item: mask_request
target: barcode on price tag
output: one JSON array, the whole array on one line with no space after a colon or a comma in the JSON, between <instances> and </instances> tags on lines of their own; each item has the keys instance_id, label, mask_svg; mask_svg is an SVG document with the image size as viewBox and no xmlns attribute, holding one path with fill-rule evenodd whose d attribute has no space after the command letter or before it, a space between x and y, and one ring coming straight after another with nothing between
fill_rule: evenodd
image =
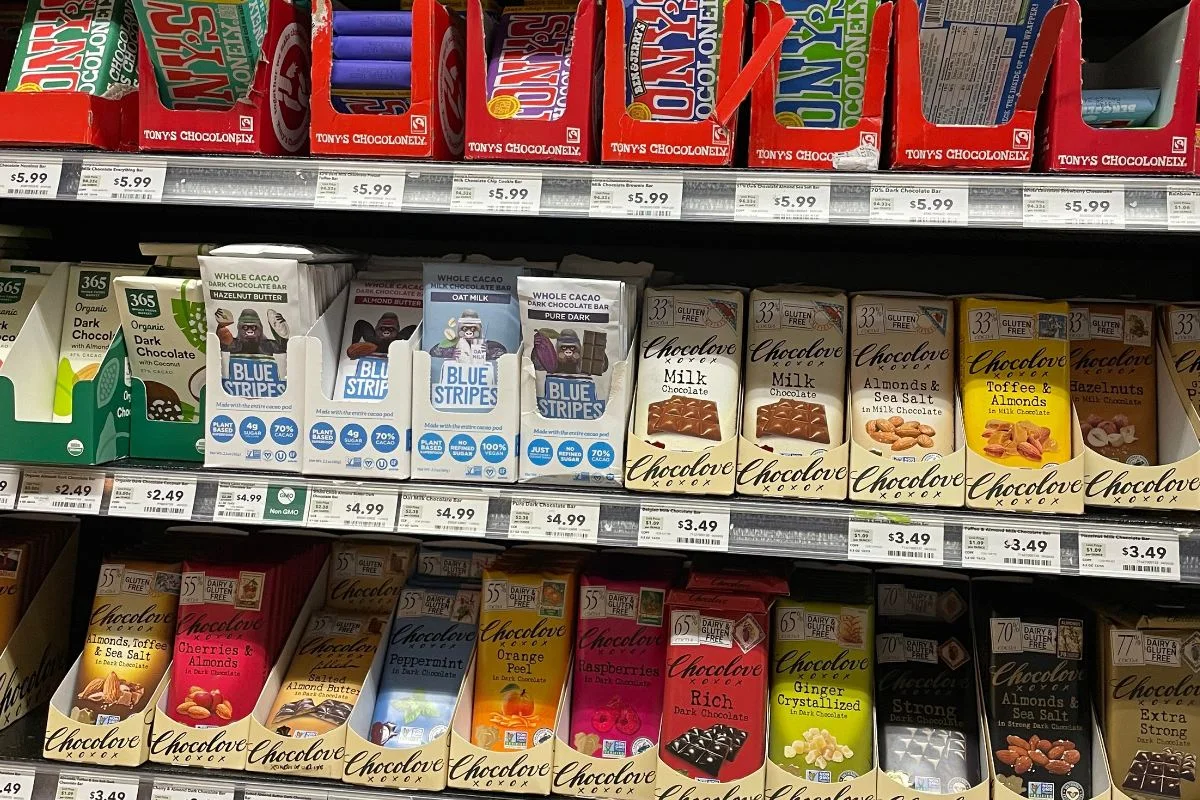
<instances>
[{"instance_id":1,"label":"barcode on price tag","mask_svg":"<svg viewBox=\"0 0 1200 800\"><path fill-rule=\"evenodd\" d=\"M1057 573L1061 567L1060 535L1057 529L1045 525L1036 530L1029 530L999 526L964 525L962 529L962 566L967 567L1024 571L1032 568Z\"/></svg>"},{"instance_id":2,"label":"barcode on price tag","mask_svg":"<svg viewBox=\"0 0 1200 800\"><path fill-rule=\"evenodd\" d=\"M869 223L965 226L969 222L969 190L967 181L943 177L938 183L896 184L881 180L872 182L870 191Z\"/></svg>"},{"instance_id":3,"label":"barcode on price tag","mask_svg":"<svg viewBox=\"0 0 1200 800\"><path fill-rule=\"evenodd\" d=\"M1180 577L1180 559L1178 534L1149 535L1080 532L1078 538L1080 575L1136 578L1152 580L1178 581Z\"/></svg>"},{"instance_id":4,"label":"barcode on price tag","mask_svg":"<svg viewBox=\"0 0 1200 800\"><path fill-rule=\"evenodd\" d=\"M139 784L136 780L120 779L108 779L100 777L64 774L60 776L56 792L56 800L137 800Z\"/></svg>"},{"instance_id":5,"label":"barcode on price tag","mask_svg":"<svg viewBox=\"0 0 1200 800\"><path fill-rule=\"evenodd\" d=\"M166 162L140 161L136 164L112 163L100 161L85 161L82 166L76 199L91 200L133 202L161 202L165 183L167 166Z\"/></svg>"},{"instance_id":6,"label":"barcode on price tag","mask_svg":"<svg viewBox=\"0 0 1200 800\"><path fill-rule=\"evenodd\" d=\"M18 507L20 511L73 512L85 514L98 514L104 494L105 474L101 472L66 470L57 471L26 470L22 477Z\"/></svg>"},{"instance_id":7,"label":"barcode on price tag","mask_svg":"<svg viewBox=\"0 0 1200 800\"><path fill-rule=\"evenodd\" d=\"M322 168L318 172L314 204L315 208L343 208L397 210L402 207L405 182L404 172L394 173L368 172Z\"/></svg>"},{"instance_id":8,"label":"barcode on price tag","mask_svg":"<svg viewBox=\"0 0 1200 800\"><path fill-rule=\"evenodd\" d=\"M506 172L502 174L481 173L474 170L455 170L452 182L450 209L456 211L518 215L537 215L540 211L540 200L542 184L542 176L535 174L514 174Z\"/></svg>"},{"instance_id":9,"label":"barcode on price tag","mask_svg":"<svg viewBox=\"0 0 1200 800\"><path fill-rule=\"evenodd\" d=\"M61 177L62 163L61 158L46 158L35 161L20 159L1 158L0 163L0 197L31 199L53 199L57 197Z\"/></svg>"},{"instance_id":10,"label":"barcode on price tag","mask_svg":"<svg viewBox=\"0 0 1200 800\"><path fill-rule=\"evenodd\" d=\"M108 512L113 516L152 517L163 517L175 519L190 519L193 511L197 482L194 477L165 477L150 479L114 476Z\"/></svg>"},{"instance_id":11,"label":"barcode on price tag","mask_svg":"<svg viewBox=\"0 0 1200 800\"><path fill-rule=\"evenodd\" d=\"M830 183L828 179L817 179L801 182L770 182L738 177L735 193L734 221L796 221L825 223L829 221L830 209Z\"/></svg>"},{"instance_id":12,"label":"barcode on price tag","mask_svg":"<svg viewBox=\"0 0 1200 800\"><path fill-rule=\"evenodd\" d=\"M490 501L485 497L462 497L440 494L403 492L398 529L402 532L425 533L451 533L466 536L486 536Z\"/></svg>"},{"instance_id":13,"label":"barcode on price tag","mask_svg":"<svg viewBox=\"0 0 1200 800\"><path fill-rule=\"evenodd\" d=\"M1027 186L1023 187L1022 221L1024 227L1086 227L1120 229L1125 228L1125 193L1123 187L1114 186L1059 188L1048 186Z\"/></svg>"},{"instance_id":14,"label":"barcode on price tag","mask_svg":"<svg viewBox=\"0 0 1200 800\"><path fill-rule=\"evenodd\" d=\"M1200 230L1200 190L1195 188L1180 186L1173 186L1166 192L1167 210L1167 222L1168 230L1177 231L1191 231Z\"/></svg>"},{"instance_id":15,"label":"barcode on price tag","mask_svg":"<svg viewBox=\"0 0 1200 800\"><path fill-rule=\"evenodd\" d=\"M681 219L682 210L683 180L677 176L663 176L650 179L630 179L618 177L592 176L589 208L589 216L595 218Z\"/></svg>"},{"instance_id":16,"label":"barcode on price tag","mask_svg":"<svg viewBox=\"0 0 1200 800\"><path fill-rule=\"evenodd\" d=\"M730 515L728 510L703 510L679 509L656 506L643 506L640 511L638 545L644 547L675 547L699 550L727 551L729 546Z\"/></svg>"},{"instance_id":17,"label":"barcode on price tag","mask_svg":"<svg viewBox=\"0 0 1200 800\"><path fill-rule=\"evenodd\" d=\"M21 471L18 467L6 466L0 468L0 510L13 510L16 506L18 493L21 477Z\"/></svg>"},{"instance_id":18,"label":"barcode on price tag","mask_svg":"<svg viewBox=\"0 0 1200 800\"><path fill-rule=\"evenodd\" d=\"M872 519L852 518L849 523L848 544L848 558L854 560L878 562L920 564L928 566L941 566L944 562L944 530L941 525L931 524L927 525L892 521L885 519Z\"/></svg>"},{"instance_id":19,"label":"barcode on price tag","mask_svg":"<svg viewBox=\"0 0 1200 800\"><path fill-rule=\"evenodd\" d=\"M151 800L233 800L235 792L233 785L215 784L207 779L203 782L193 781L176 781L154 780L151 796Z\"/></svg>"},{"instance_id":20,"label":"barcode on price tag","mask_svg":"<svg viewBox=\"0 0 1200 800\"><path fill-rule=\"evenodd\" d=\"M399 490L382 490L353 488L313 487L311 491L310 505L308 515L308 526L319 527L366 530L371 531L394 531L399 499Z\"/></svg>"},{"instance_id":21,"label":"barcode on price tag","mask_svg":"<svg viewBox=\"0 0 1200 800\"><path fill-rule=\"evenodd\" d=\"M35 775L34 771L28 771L6 768L0 771L0 800L31 800L34 785Z\"/></svg>"},{"instance_id":22,"label":"barcode on price tag","mask_svg":"<svg viewBox=\"0 0 1200 800\"><path fill-rule=\"evenodd\" d=\"M214 522L262 522L266 506L268 485L260 482L236 482L223 481L219 483L214 515Z\"/></svg>"},{"instance_id":23,"label":"barcode on price tag","mask_svg":"<svg viewBox=\"0 0 1200 800\"><path fill-rule=\"evenodd\" d=\"M528 499L514 499L511 504L508 534L510 538L585 544L596 544L598 539L599 516L600 508L598 504L588 504L541 501Z\"/></svg>"}]
</instances>

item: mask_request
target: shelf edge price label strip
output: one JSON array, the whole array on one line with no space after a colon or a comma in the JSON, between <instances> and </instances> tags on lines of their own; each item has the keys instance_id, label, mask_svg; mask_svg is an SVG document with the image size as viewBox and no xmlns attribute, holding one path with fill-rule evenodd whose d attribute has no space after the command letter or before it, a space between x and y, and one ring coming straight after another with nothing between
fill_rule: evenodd
<instances>
[{"instance_id":1,"label":"shelf edge price label strip","mask_svg":"<svg viewBox=\"0 0 1200 800\"><path fill-rule=\"evenodd\" d=\"M198 481L193 477L156 477L152 479L114 476L108 512L112 516L143 517L160 517L191 520Z\"/></svg>"},{"instance_id":2,"label":"shelf edge price label strip","mask_svg":"<svg viewBox=\"0 0 1200 800\"><path fill-rule=\"evenodd\" d=\"M399 489L366 489L354 487L311 487L307 524L312 527L349 529L392 532L395 528L399 499Z\"/></svg>"},{"instance_id":3,"label":"shelf edge price label strip","mask_svg":"<svg viewBox=\"0 0 1200 800\"><path fill-rule=\"evenodd\" d=\"M533 173L490 173L467 169L455 169L453 175L449 209L453 211L496 214L529 215L537 216L540 212L542 181L541 176Z\"/></svg>"},{"instance_id":4,"label":"shelf edge price label strip","mask_svg":"<svg viewBox=\"0 0 1200 800\"><path fill-rule=\"evenodd\" d=\"M852 517L849 522L847 559L851 560L940 566L944 565L944 529L941 525L916 523L903 519L890 519L884 515Z\"/></svg>"},{"instance_id":5,"label":"shelf edge price label strip","mask_svg":"<svg viewBox=\"0 0 1200 800\"><path fill-rule=\"evenodd\" d=\"M0 510L13 510L16 506L21 477L21 470L17 467L5 466L0 468Z\"/></svg>"},{"instance_id":6,"label":"shelf edge price label strip","mask_svg":"<svg viewBox=\"0 0 1200 800\"><path fill-rule=\"evenodd\" d=\"M662 547L725 552L729 549L730 515L728 509L699 510L643 505L640 512L638 535L638 547Z\"/></svg>"},{"instance_id":7,"label":"shelf edge price label strip","mask_svg":"<svg viewBox=\"0 0 1200 800\"><path fill-rule=\"evenodd\" d=\"M1004 526L962 525L962 567L1022 571L1034 569L1058 573L1061 569L1061 546L1059 530L1044 525L1035 531Z\"/></svg>"},{"instance_id":8,"label":"shelf edge price label strip","mask_svg":"<svg viewBox=\"0 0 1200 800\"><path fill-rule=\"evenodd\" d=\"M544 501L517 498L512 500L510 512L508 534L510 538L581 544L597 544L598 538L600 508L599 504Z\"/></svg>"},{"instance_id":9,"label":"shelf edge price label strip","mask_svg":"<svg viewBox=\"0 0 1200 800\"><path fill-rule=\"evenodd\" d=\"M35 772L6 768L0 771L0 800L31 800L33 792L35 777Z\"/></svg>"},{"instance_id":10,"label":"shelf edge price label strip","mask_svg":"<svg viewBox=\"0 0 1200 800\"><path fill-rule=\"evenodd\" d=\"M449 533L466 536L482 537L486 535L488 522L489 502L488 497L463 497L433 493L412 493L405 491L402 496L398 530L402 532L425 533Z\"/></svg>"},{"instance_id":11,"label":"shelf edge price label strip","mask_svg":"<svg viewBox=\"0 0 1200 800\"><path fill-rule=\"evenodd\" d=\"M76 775L62 774L59 779L57 786L55 800L137 800L139 785L138 780L114 778L94 777L90 775Z\"/></svg>"},{"instance_id":12,"label":"shelf edge price label strip","mask_svg":"<svg viewBox=\"0 0 1200 800\"><path fill-rule=\"evenodd\" d=\"M151 796L151 800L233 800L236 791L232 785L215 784L208 781L185 781L181 779L177 781L154 780Z\"/></svg>"},{"instance_id":13,"label":"shelf edge price label strip","mask_svg":"<svg viewBox=\"0 0 1200 800\"><path fill-rule=\"evenodd\" d=\"M734 221L805 222L828 223L830 215L830 180L818 178L802 182L768 181L752 178L738 177L735 190Z\"/></svg>"},{"instance_id":14,"label":"shelf edge price label strip","mask_svg":"<svg viewBox=\"0 0 1200 800\"><path fill-rule=\"evenodd\" d=\"M28 199L53 199L57 197L61 178L62 158L50 157L40 160L16 159L0 157L0 197Z\"/></svg>"},{"instance_id":15,"label":"shelf edge price label strip","mask_svg":"<svg viewBox=\"0 0 1200 800\"><path fill-rule=\"evenodd\" d=\"M1182 185L1169 187L1166 193L1167 227L1169 231L1193 231L1200 230L1200 189Z\"/></svg>"},{"instance_id":16,"label":"shelf edge price label strip","mask_svg":"<svg viewBox=\"0 0 1200 800\"><path fill-rule=\"evenodd\" d=\"M140 160L135 164L115 163L85 160L82 166L76 199L85 200L156 203L161 202L165 185L167 166L166 162L144 161Z\"/></svg>"},{"instance_id":17,"label":"shelf edge price label strip","mask_svg":"<svg viewBox=\"0 0 1200 800\"><path fill-rule=\"evenodd\" d=\"M347 208L356 209L397 210L402 209L406 175L402 172L390 174L386 173L324 168L318 170L314 208L343 209Z\"/></svg>"},{"instance_id":18,"label":"shelf edge price label strip","mask_svg":"<svg viewBox=\"0 0 1200 800\"><path fill-rule=\"evenodd\" d=\"M213 522L258 523L275 523L302 526L306 524L308 503L310 491L307 486L281 483L276 484L259 481L249 482L220 481L218 488Z\"/></svg>"},{"instance_id":19,"label":"shelf edge price label strip","mask_svg":"<svg viewBox=\"0 0 1200 800\"><path fill-rule=\"evenodd\" d=\"M1134 578L1148 580L1180 581L1180 557L1179 538L1177 534L1094 533L1081 531L1078 536L1079 564L1079 575Z\"/></svg>"},{"instance_id":20,"label":"shelf edge price label strip","mask_svg":"<svg viewBox=\"0 0 1200 800\"><path fill-rule=\"evenodd\" d=\"M898 183L884 179L873 180L870 189L869 224L911 224L949 226L967 226L969 219L969 183L964 179L943 178L940 183Z\"/></svg>"},{"instance_id":21,"label":"shelf edge price label strip","mask_svg":"<svg viewBox=\"0 0 1200 800\"><path fill-rule=\"evenodd\" d=\"M667 175L634 179L615 176L596 175L591 178L589 208L589 218L632 218L666 220L678 220L682 217L683 177Z\"/></svg>"},{"instance_id":22,"label":"shelf edge price label strip","mask_svg":"<svg viewBox=\"0 0 1200 800\"><path fill-rule=\"evenodd\" d=\"M1125 189L1120 186L1095 186L1063 188L1059 185L1024 185L1022 195L1022 225L1028 228L1048 227L1052 228L1077 227L1124 229L1126 224L1125 205Z\"/></svg>"},{"instance_id":23,"label":"shelf edge price label strip","mask_svg":"<svg viewBox=\"0 0 1200 800\"><path fill-rule=\"evenodd\" d=\"M57 513L99 514L104 492L105 476L104 472L83 470L26 470L22 477L18 509L22 511L39 511Z\"/></svg>"}]
</instances>

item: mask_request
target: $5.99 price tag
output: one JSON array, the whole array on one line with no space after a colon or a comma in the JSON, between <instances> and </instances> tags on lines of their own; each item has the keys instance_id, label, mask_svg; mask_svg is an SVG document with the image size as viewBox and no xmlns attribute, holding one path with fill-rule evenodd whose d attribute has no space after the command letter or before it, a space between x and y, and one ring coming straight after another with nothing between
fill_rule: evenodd
<instances>
[{"instance_id":1,"label":"$5.99 price tag","mask_svg":"<svg viewBox=\"0 0 1200 800\"><path fill-rule=\"evenodd\" d=\"M176 519L191 519L197 483L195 478L165 478L145 479L114 476L108 514L118 516L151 517L164 517Z\"/></svg>"},{"instance_id":2,"label":"$5.99 price tag","mask_svg":"<svg viewBox=\"0 0 1200 800\"><path fill-rule=\"evenodd\" d=\"M459 211L521 215L538 215L541 207L542 177L536 174L498 174L481 173L474 170L455 170L453 177L450 204L451 211Z\"/></svg>"},{"instance_id":3,"label":"$5.99 price tag","mask_svg":"<svg viewBox=\"0 0 1200 800\"><path fill-rule=\"evenodd\" d=\"M600 505L557 502L545 502L527 499L514 499L511 504L509 529L508 534L510 538L586 544L596 544L598 539Z\"/></svg>"},{"instance_id":4,"label":"$5.99 price tag","mask_svg":"<svg viewBox=\"0 0 1200 800\"><path fill-rule=\"evenodd\" d=\"M1125 194L1123 186L1061 189L1050 186L1024 186L1023 191L1022 219L1024 227L1091 227L1121 229L1125 227Z\"/></svg>"},{"instance_id":5,"label":"$5.99 price tag","mask_svg":"<svg viewBox=\"0 0 1200 800\"><path fill-rule=\"evenodd\" d=\"M73 512L95 515L99 512L104 492L105 476L104 472L78 471L50 471L26 470L23 476L18 507L22 511Z\"/></svg>"},{"instance_id":6,"label":"$5.99 price tag","mask_svg":"<svg viewBox=\"0 0 1200 800\"><path fill-rule=\"evenodd\" d=\"M854 518L850 520L848 535L848 558L852 560L898 563L912 563L940 567L944 562L944 531L942 526L901 523L884 520Z\"/></svg>"},{"instance_id":7,"label":"$5.99 price tag","mask_svg":"<svg viewBox=\"0 0 1200 800\"><path fill-rule=\"evenodd\" d=\"M1080 575L1121 577L1130 577L1142 579L1174 581L1180 580L1180 563L1179 540L1177 535L1152 536L1148 535L1080 532L1078 537L1079 559Z\"/></svg>"},{"instance_id":8,"label":"$5.99 price tag","mask_svg":"<svg viewBox=\"0 0 1200 800\"><path fill-rule=\"evenodd\" d=\"M393 210L402 208L406 175L402 172L394 173L365 172L323 168L318 171L314 206L318 208L347 208Z\"/></svg>"},{"instance_id":9,"label":"$5.99 price tag","mask_svg":"<svg viewBox=\"0 0 1200 800\"><path fill-rule=\"evenodd\" d=\"M137 800L139 783L135 780L110 779L87 776L61 775L57 787L56 800Z\"/></svg>"},{"instance_id":10,"label":"$5.99 price tag","mask_svg":"<svg viewBox=\"0 0 1200 800\"><path fill-rule=\"evenodd\" d=\"M450 495L405 492L402 497L398 529L402 532L427 533L452 533L465 536L486 536L490 501L485 497L461 497Z\"/></svg>"},{"instance_id":11,"label":"$5.99 price tag","mask_svg":"<svg viewBox=\"0 0 1200 800\"><path fill-rule=\"evenodd\" d=\"M62 163L61 158L49 158L37 161L20 160L0 158L0 197L53 199L57 197L61 177Z\"/></svg>"},{"instance_id":12,"label":"$5.99 price tag","mask_svg":"<svg viewBox=\"0 0 1200 800\"><path fill-rule=\"evenodd\" d=\"M734 221L796 221L824 223L829 221L830 209L830 182L826 179L819 179L802 183L770 182L738 177L735 193Z\"/></svg>"},{"instance_id":13,"label":"$5.99 price tag","mask_svg":"<svg viewBox=\"0 0 1200 800\"><path fill-rule=\"evenodd\" d=\"M621 177L594 176L592 180L589 207L589 216L595 218L680 219L682 211L683 184L682 178L675 176L664 176L651 179L628 179Z\"/></svg>"},{"instance_id":14,"label":"$5.99 price tag","mask_svg":"<svg viewBox=\"0 0 1200 800\"><path fill-rule=\"evenodd\" d=\"M642 506L640 514L638 540L639 547L675 547L698 550L727 551L729 546L730 516L728 509L705 511L654 506Z\"/></svg>"},{"instance_id":15,"label":"$5.99 price tag","mask_svg":"<svg viewBox=\"0 0 1200 800\"><path fill-rule=\"evenodd\" d=\"M912 185L891 183L880 180L871 183L869 218L869 223L962 226L968 225L969 213L969 189L966 181L943 177L937 184L924 182Z\"/></svg>"},{"instance_id":16,"label":"$5.99 price tag","mask_svg":"<svg viewBox=\"0 0 1200 800\"><path fill-rule=\"evenodd\" d=\"M400 495L397 490L372 490L314 487L311 491L308 514L308 525L315 527L326 527L380 531L390 531L394 529Z\"/></svg>"},{"instance_id":17,"label":"$5.99 price tag","mask_svg":"<svg viewBox=\"0 0 1200 800\"><path fill-rule=\"evenodd\" d=\"M76 199L84 200L160 202L164 191L167 166L165 162L140 162L135 165L85 161L82 166Z\"/></svg>"}]
</instances>

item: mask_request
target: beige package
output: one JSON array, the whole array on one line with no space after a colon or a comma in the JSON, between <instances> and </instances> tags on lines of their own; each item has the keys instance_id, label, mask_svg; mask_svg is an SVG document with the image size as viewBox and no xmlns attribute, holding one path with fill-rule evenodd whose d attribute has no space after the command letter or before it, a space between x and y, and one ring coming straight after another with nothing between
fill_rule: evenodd
<instances>
[{"instance_id":1,"label":"beige package","mask_svg":"<svg viewBox=\"0 0 1200 800\"><path fill-rule=\"evenodd\" d=\"M940 297L856 295L852 300L852 324L850 362L851 428L853 442L881 456L904 462L932 461L955 452L954 419L954 350L952 301Z\"/></svg>"},{"instance_id":2,"label":"beige package","mask_svg":"<svg viewBox=\"0 0 1200 800\"><path fill-rule=\"evenodd\" d=\"M1169 305L1164 312L1164 321L1170 357L1180 384L1187 394L1187 399L1200 414L1200 306Z\"/></svg>"}]
</instances>

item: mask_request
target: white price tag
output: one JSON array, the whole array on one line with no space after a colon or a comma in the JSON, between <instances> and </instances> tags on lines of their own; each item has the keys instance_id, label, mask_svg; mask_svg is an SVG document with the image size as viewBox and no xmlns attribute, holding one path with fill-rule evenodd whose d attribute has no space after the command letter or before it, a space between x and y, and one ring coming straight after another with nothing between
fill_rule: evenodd
<instances>
[{"instance_id":1,"label":"white price tag","mask_svg":"<svg viewBox=\"0 0 1200 800\"><path fill-rule=\"evenodd\" d=\"M120 164L83 161L77 193L78 200L126 201L156 203L161 201L165 184L167 166L165 162L141 162L134 164Z\"/></svg>"},{"instance_id":2,"label":"white price tag","mask_svg":"<svg viewBox=\"0 0 1200 800\"><path fill-rule=\"evenodd\" d=\"M104 491L105 474L101 472L66 470L26 470L22 477L18 507L20 511L67 512L76 512L84 514L99 514Z\"/></svg>"},{"instance_id":3,"label":"white price tag","mask_svg":"<svg viewBox=\"0 0 1200 800\"><path fill-rule=\"evenodd\" d=\"M405 183L405 174L355 171L322 168L318 171L314 204L316 208L339 208L399 210L402 206Z\"/></svg>"},{"instance_id":4,"label":"white price tag","mask_svg":"<svg viewBox=\"0 0 1200 800\"><path fill-rule=\"evenodd\" d=\"M849 523L848 558L854 560L880 562L918 564L930 566L941 566L944 562L944 531L943 526L893 522L886 520L852 518Z\"/></svg>"},{"instance_id":5,"label":"white price tag","mask_svg":"<svg viewBox=\"0 0 1200 800\"><path fill-rule=\"evenodd\" d=\"M578 544L596 544L598 540L600 505L559 502L548 502L526 499L514 499L511 504L508 534L510 538L527 539Z\"/></svg>"},{"instance_id":6,"label":"white price tag","mask_svg":"<svg viewBox=\"0 0 1200 800\"><path fill-rule=\"evenodd\" d=\"M940 184L895 184L882 179L871 183L869 217L869 223L963 226L968 225L969 213L969 192L967 180L942 177Z\"/></svg>"},{"instance_id":7,"label":"white price tag","mask_svg":"<svg viewBox=\"0 0 1200 800\"><path fill-rule=\"evenodd\" d=\"M0 510L13 510L16 506L21 477L21 470L16 467L6 466L0 468Z\"/></svg>"},{"instance_id":8,"label":"white price tag","mask_svg":"<svg viewBox=\"0 0 1200 800\"><path fill-rule=\"evenodd\" d=\"M1191 231L1200 230L1200 189L1179 186L1169 188L1166 194L1168 230L1177 231Z\"/></svg>"},{"instance_id":9,"label":"white price tag","mask_svg":"<svg viewBox=\"0 0 1200 800\"><path fill-rule=\"evenodd\" d=\"M1125 196L1123 187L1070 188L1066 189L1049 186L1024 186L1023 191L1023 202L1022 217L1024 227L1087 227L1121 229L1125 228Z\"/></svg>"},{"instance_id":10,"label":"white price tag","mask_svg":"<svg viewBox=\"0 0 1200 800\"><path fill-rule=\"evenodd\" d=\"M47 158L35 161L0 157L0 197L31 199L53 199L57 197L61 175L62 165L61 158Z\"/></svg>"},{"instance_id":11,"label":"white price tag","mask_svg":"<svg viewBox=\"0 0 1200 800\"><path fill-rule=\"evenodd\" d=\"M33 792L35 772L7 768L0 771L0 800L31 800Z\"/></svg>"},{"instance_id":12,"label":"white price tag","mask_svg":"<svg viewBox=\"0 0 1200 800\"><path fill-rule=\"evenodd\" d=\"M338 528L389 532L394 530L399 502L399 490L347 488L313 487L311 491L307 524L312 527Z\"/></svg>"},{"instance_id":13,"label":"white price tag","mask_svg":"<svg viewBox=\"0 0 1200 800\"><path fill-rule=\"evenodd\" d=\"M251 522L258 523L264 520L269 486L264 482L236 482L220 481L213 518L213 522L227 522L242 523Z\"/></svg>"},{"instance_id":14,"label":"white price tag","mask_svg":"<svg viewBox=\"0 0 1200 800\"><path fill-rule=\"evenodd\" d=\"M265 790L247 788L244 794L244 800L324 800L328 799L328 794L323 792L295 789L289 789L285 792L277 792Z\"/></svg>"},{"instance_id":15,"label":"white price tag","mask_svg":"<svg viewBox=\"0 0 1200 800\"><path fill-rule=\"evenodd\" d=\"M233 785L212 784L207 779L203 782L195 781L174 781L154 780L151 796L151 800L233 800L235 792Z\"/></svg>"},{"instance_id":16,"label":"white price tag","mask_svg":"<svg viewBox=\"0 0 1200 800\"><path fill-rule=\"evenodd\" d=\"M1059 573L1061 566L1060 536L1057 529L1049 527L1038 530L1027 530L1009 527L964 525L962 531L962 566L993 569L1024 571L1031 569Z\"/></svg>"},{"instance_id":17,"label":"white price tag","mask_svg":"<svg viewBox=\"0 0 1200 800\"><path fill-rule=\"evenodd\" d=\"M463 169L454 171L450 204L451 211L519 215L537 215L540 211L540 200L542 184L542 176L535 174L491 174Z\"/></svg>"},{"instance_id":18,"label":"white price tag","mask_svg":"<svg viewBox=\"0 0 1200 800\"><path fill-rule=\"evenodd\" d=\"M638 545L644 547L674 547L698 550L727 551L729 546L730 515L728 510L703 510L681 509L657 506L642 506L639 521Z\"/></svg>"},{"instance_id":19,"label":"white price tag","mask_svg":"<svg viewBox=\"0 0 1200 800\"><path fill-rule=\"evenodd\" d=\"M405 491L402 496L398 529L402 532L425 533L451 533L466 536L485 536L487 531L489 502L487 497L464 497L427 493L412 493Z\"/></svg>"},{"instance_id":20,"label":"white price tag","mask_svg":"<svg viewBox=\"0 0 1200 800\"><path fill-rule=\"evenodd\" d=\"M109 505L109 516L156 517L190 520L194 505L197 483L195 477L166 477L149 479L115 476L113 482Z\"/></svg>"},{"instance_id":21,"label":"white price tag","mask_svg":"<svg viewBox=\"0 0 1200 800\"><path fill-rule=\"evenodd\" d=\"M830 183L828 179L818 179L802 182L769 182L739 177L735 191L734 221L792 221L828 223L830 214Z\"/></svg>"},{"instance_id":22,"label":"white price tag","mask_svg":"<svg viewBox=\"0 0 1200 800\"><path fill-rule=\"evenodd\" d=\"M1174 534L1152 535L1093 533L1080 532L1078 538L1080 575L1136 578L1153 580L1180 581L1180 557L1178 536Z\"/></svg>"},{"instance_id":23,"label":"white price tag","mask_svg":"<svg viewBox=\"0 0 1200 800\"><path fill-rule=\"evenodd\" d=\"M650 179L629 179L618 177L592 176L589 215L594 218L680 219L682 211L683 177L663 176Z\"/></svg>"},{"instance_id":24,"label":"white price tag","mask_svg":"<svg viewBox=\"0 0 1200 800\"><path fill-rule=\"evenodd\" d=\"M61 775L57 786L56 800L137 800L139 783L135 780L110 779L88 776Z\"/></svg>"}]
</instances>

